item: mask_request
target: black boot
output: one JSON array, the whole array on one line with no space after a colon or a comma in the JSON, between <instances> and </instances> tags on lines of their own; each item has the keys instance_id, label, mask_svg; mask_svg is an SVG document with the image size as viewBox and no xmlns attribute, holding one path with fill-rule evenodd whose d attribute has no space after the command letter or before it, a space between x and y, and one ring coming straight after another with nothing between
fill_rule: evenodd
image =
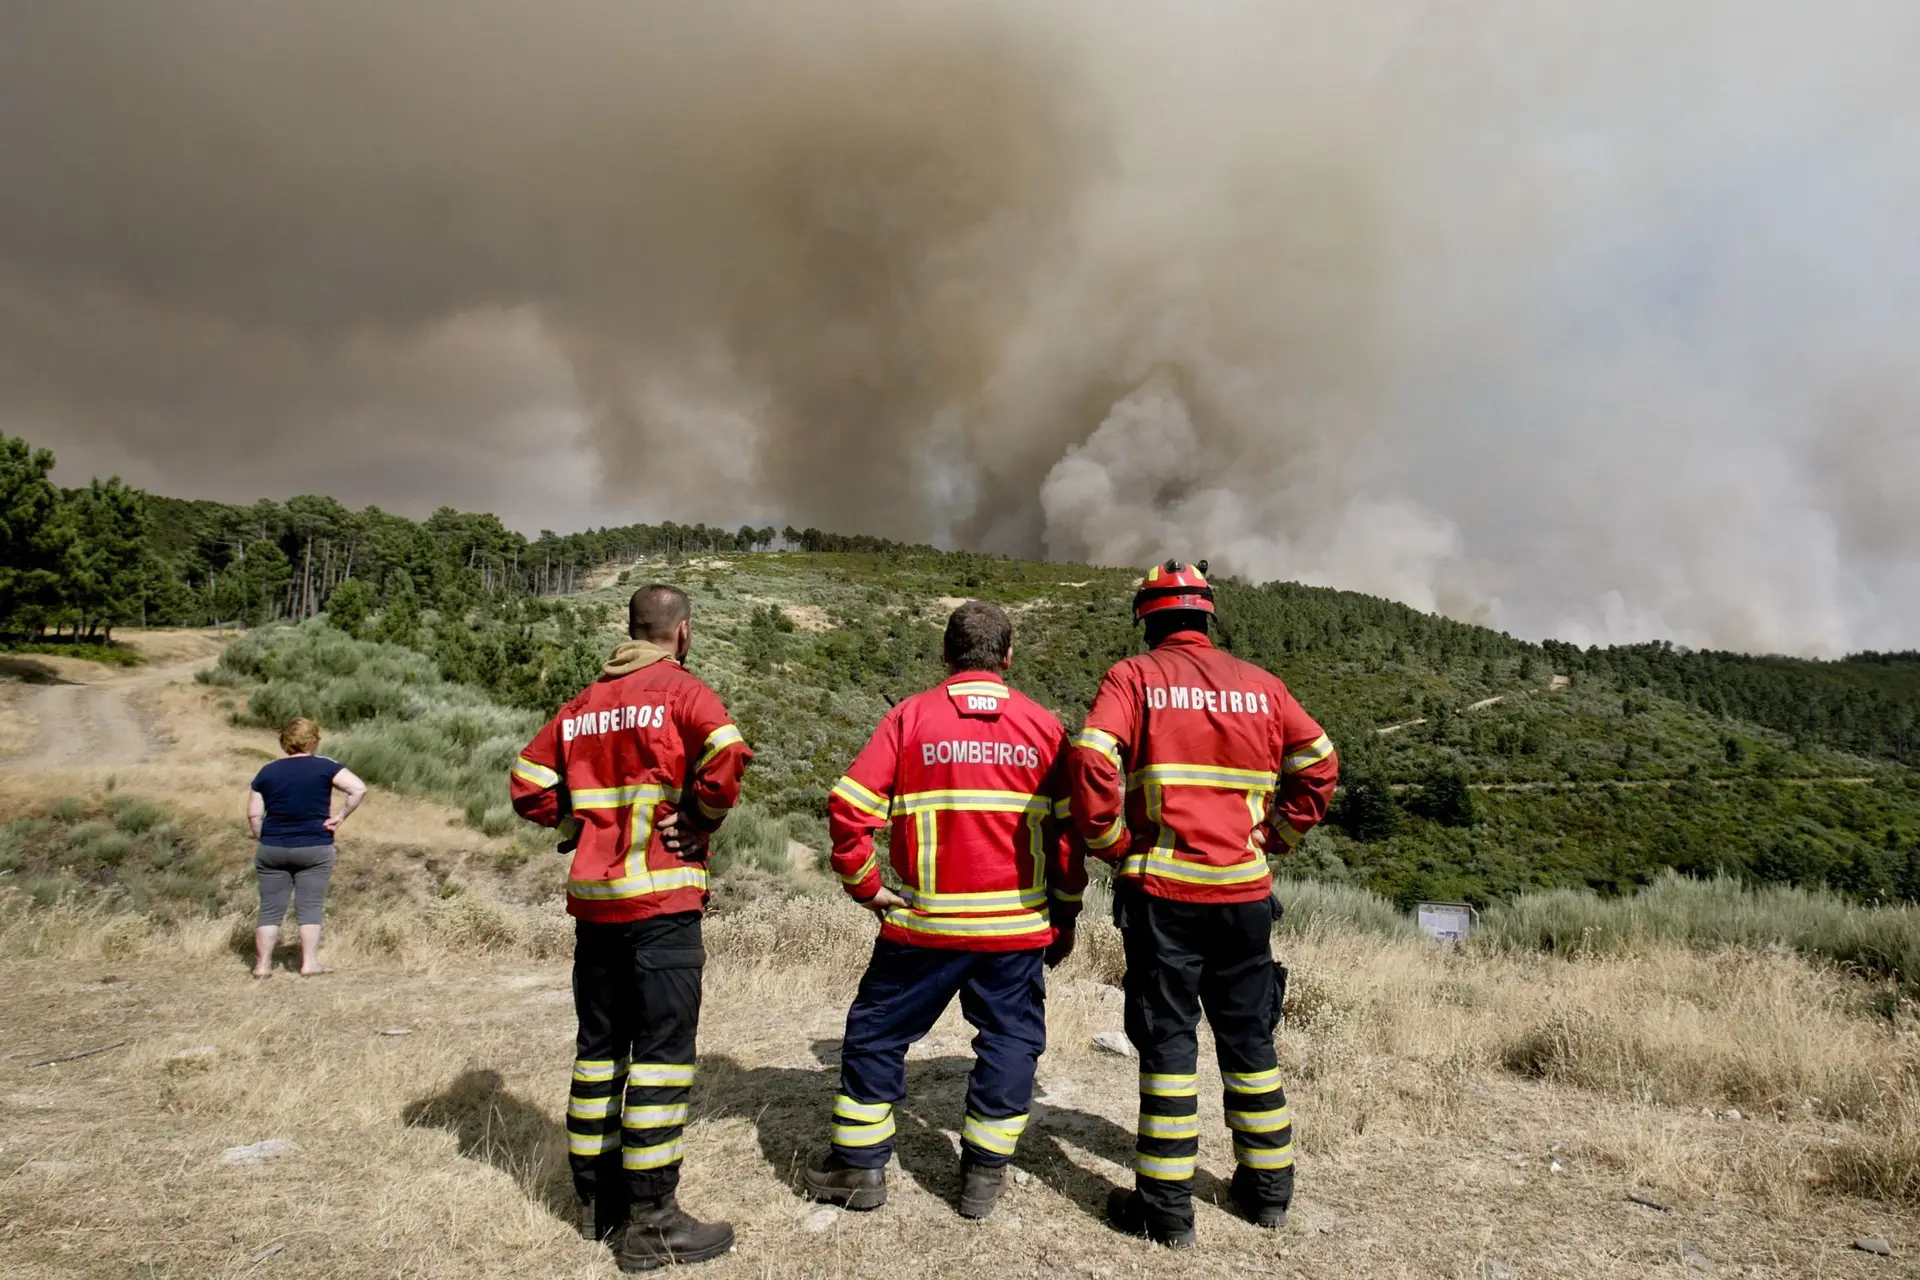
<instances>
[{"instance_id":1,"label":"black boot","mask_svg":"<svg viewBox=\"0 0 1920 1280\"><path fill-rule=\"evenodd\" d=\"M984 1219L990 1215L1005 1186L1007 1166L981 1166L963 1152L960 1168L962 1184L959 1206L961 1216L970 1219Z\"/></svg>"},{"instance_id":2,"label":"black boot","mask_svg":"<svg viewBox=\"0 0 1920 1280\"><path fill-rule=\"evenodd\" d=\"M635 1200L615 1258L620 1269L626 1272L646 1271L670 1264L702 1262L718 1257L732 1249L736 1235L730 1223L702 1223L680 1209L672 1193L662 1198Z\"/></svg>"},{"instance_id":3,"label":"black boot","mask_svg":"<svg viewBox=\"0 0 1920 1280\"><path fill-rule=\"evenodd\" d=\"M1285 1227L1288 1215L1288 1204L1263 1199L1257 1175L1244 1166L1237 1166L1230 1184L1230 1193L1236 1206L1247 1220L1264 1229L1278 1230Z\"/></svg>"},{"instance_id":4,"label":"black boot","mask_svg":"<svg viewBox=\"0 0 1920 1280\"><path fill-rule=\"evenodd\" d=\"M1116 1187L1109 1194L1106 1209L1110 1225L1123 1233L1148 1239L1154 1243L1173 1248L1190 1248L1196 1244L1197 1236L1192 1222L1166 1218L1149 1212L1139 1192Z\"/></svg>"},{"instance_id":5,"label":"black boot","mask_svg":"<svg viewBox=\"0 0 1920 1280\"><path fill-rule=\"evenodd\" d=\"M862 1168L849 1165L836 1153L829 1153L821 1163L809 1167L805 1174L805 1184L809 1195L816 1200L840 1205L849 1210L866 1211L883 1206L887 1199L885 1168Z\"/></svg>"},{"instance_id":6,"label":"black boot","mask_svg":"<svg viewBox=\"0 0 1920 1280\"><path fill-rule=\"evenodd\" d=\"M605 1243L618 1243L616 1238L625 1227L631 1202L626 1196L601 1195L576 1201L577 1223L582 1238Z\"/></svg>"}]
</instances>

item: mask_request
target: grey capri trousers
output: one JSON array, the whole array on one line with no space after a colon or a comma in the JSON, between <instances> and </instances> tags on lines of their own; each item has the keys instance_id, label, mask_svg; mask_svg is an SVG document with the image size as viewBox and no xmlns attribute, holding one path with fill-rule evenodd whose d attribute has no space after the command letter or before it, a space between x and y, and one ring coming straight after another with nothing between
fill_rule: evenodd
<instances>
[{"instance_id":1,"label":"grey capri trousers","mask_svg":"<svg viewBox=\"0 0 1920 1280\"><path fill-rule=\"evenodd\" d=\"M297 924L304 926L321 924L324 899L335 860L335 847L331 845L290 848L261 844L257 850L254 865L259 883L260 905L258 922L261 927L279 926L283 921L290 897L294 902Z\"/></svg>"}]
</instances>

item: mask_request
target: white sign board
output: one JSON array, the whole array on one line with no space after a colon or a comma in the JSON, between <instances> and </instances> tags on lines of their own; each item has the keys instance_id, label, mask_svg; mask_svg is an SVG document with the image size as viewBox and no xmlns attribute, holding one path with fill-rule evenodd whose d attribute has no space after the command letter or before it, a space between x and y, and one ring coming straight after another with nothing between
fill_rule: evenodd
<instances>
[{"instance_id":1,"label":"white sign board","mask_svg":"<svg viewBox=\"0 0 1920 1280\"><path fill-rule=\"evenodd\" d=\"M1467 939L1471 926L1472 908L1465 903L1418 903L1416 915L1418 928L1428 937L1441 941L1463 942Z\"/></svg>"}]
</instances>

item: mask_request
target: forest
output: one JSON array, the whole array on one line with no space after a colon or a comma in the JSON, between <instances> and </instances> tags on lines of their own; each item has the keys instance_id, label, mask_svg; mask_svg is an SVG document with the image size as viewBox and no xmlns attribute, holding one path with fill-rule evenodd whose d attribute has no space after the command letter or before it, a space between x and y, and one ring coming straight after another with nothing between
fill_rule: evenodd
<instances>
[{"instance_id":1,"label":"forest","mask_svg":"<svg viewBox=\"0 0 1920 1280\"><path fill-rule=\"evenodd\" d=\"M106 639L115 625L245 625L259 641L233 649L218 678L247 690L242 715L264 725L301 711L360 737L371 780L412 786L436 750L446 757L432 784L489 830L512 828L497 777L469 761L478 730L455 728L441 745L424 728L421 680L464 691L449 723L470 726L482 702L522 716L548 714L596 675L633 582L660 577L693 593L700 638L694 664L725 696L758 753L747 791L760 816L817 845L825 792L890 701L936 679L942 602L976 595L1006 605L1016 618L1016 684L1076 726L1106 666L1139 646L1126 606L1136 571L1032 562L805 530L646 524L525 538L489 516L440 509L423 522L307 496L240 506L146 495L110 479L64 490L50 483L51 458L18 440L0 439L0 623L16 648L57 637ZM1915 653L1859 654L1835 662L1685 650L1665 643L1597 648L1523 640L1355 592L1215 577L1229 647L1282 676L1332 736L1342 755L1342 785L1329 821L1295 856L1293 873L1366 886L1402 904L1428 897L1489 903L1535 887L1578 886L1616 895L1650 883L1664 871L1829 889L1863 901L1920 901L1920 663ZM345 644L293 643L273 622L340 637Z\"/></svg>"}]
</instances>

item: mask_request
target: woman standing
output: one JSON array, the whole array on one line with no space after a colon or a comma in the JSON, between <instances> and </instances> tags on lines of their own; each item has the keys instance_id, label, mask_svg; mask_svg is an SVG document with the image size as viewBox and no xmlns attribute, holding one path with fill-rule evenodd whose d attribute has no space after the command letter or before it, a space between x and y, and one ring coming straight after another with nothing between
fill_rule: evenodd
<instances>
[{"instance_id":1,"label":"woman standing","mask_svg":"<svg viewBox=\"0 0 1920 1280\"><path fill-rule=\"evenodd\" d=\"M248 811L249 826L259 845L255 860L260 896L254 979L270 977L273 957L290 897L294 902L300 938L302 976L326 972L317 963L324 896L335 860L334 833L366 797L366 784L337 761L315 754L321 735L313 720L300 716L287 724L279 738L287 757L264 766L252 781ZM332 814L332 792L339 791L346 798L338 816Z\"/></svg>"}]
</instances>

